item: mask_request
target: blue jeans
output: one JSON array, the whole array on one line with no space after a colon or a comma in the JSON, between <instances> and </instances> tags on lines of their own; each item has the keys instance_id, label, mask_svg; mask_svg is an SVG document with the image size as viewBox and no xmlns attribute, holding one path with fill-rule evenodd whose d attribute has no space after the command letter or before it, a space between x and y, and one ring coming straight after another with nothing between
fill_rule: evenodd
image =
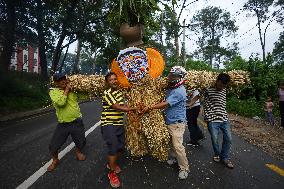
<instances>
[{"instance_id":1,"label":"blue jeans","mask_svg":"<svg viewBox=\"0 0 284 189\"><path fill-rule=\"evenodd\" d=\"M274 126L275 123L273 113L271 112L266 112L267 120L270 124L270 125Z\"/></svg>"},{"instance_id":2,"label":"blue jeans","mask_svg":"<svg viewBox=\"0 0 284 189\"><path fill-rule=\"evenodd\" d=\"M211 139L213 148L215 155L216 156L220 156L221 161L222 160L226 160L229 159L229 154L232 143L232 140L231 129L228 121L224 121L226 122L208 122L208 129L211 136ZM220 149L218 140L219 132L220 131L221 131L223 135L222 149Z\"/></svg>"}]
</instances>

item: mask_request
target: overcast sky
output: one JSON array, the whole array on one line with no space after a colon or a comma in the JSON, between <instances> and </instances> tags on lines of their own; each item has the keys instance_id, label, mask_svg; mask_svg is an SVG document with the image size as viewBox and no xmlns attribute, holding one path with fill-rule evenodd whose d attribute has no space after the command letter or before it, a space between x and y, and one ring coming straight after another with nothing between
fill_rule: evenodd
<instances>
[{"instance_id":1,"label":"overcast sky","mask_svg":"<svg viewBox=\"0 0 284 189\"><path fill-rule=\"evenodd\" d=\"M237 32L237 36L233 39L228 39L228 41L238 41L241 55L246 59L250 57L251 53L259 53L261 56L262 52L259 37L258 28L253 26L255 26L257 22L256 17L245 17L250 12L241 10L243 6L248 0L207 0L207 2L204 0L200 0L193 4L183 13L183 17L186 18L186 23L190 23L190 21L193 16L197 11L202 9L208 6L216 6L226 10L230 12L232 17L236 19L236 25L240 28ZM275 21L270 24L268 28L266 36L266 52L271 52L274 47L274 43L278 40L280 32L283 31L283 27L282 27ZM190 53L194 51L197 47L194 40L189 40L187 37L186 42L186 51ZM197 38L192 32L186 31L187 35L192 38L196 40ZM265 28L267 24L266 22L263 26ZM272 11L276 9L271 9Z\"/></svg>"},{"instance_id":2,"label":"overcast sky","mask_svg":"<svg viewBox=\"0 0 284 189\"><path fill-rule=\"evenodd\" d=\"M250 12L241 10L243 6L247 0L199 0L187 7L187 9L183 11L182 18L181 20L186 19L186 24L189 24L194 14L200 10L208 6L216 6L226 10L230 12L232 17L236 19L236 25L240 28L237 32L237 36L233 39L228 39L228 41L238 41L239 43L240 52L242 57L248 59L252 53L259 53L261 56L262 52L261 47L259 39L258 28L254 26L256 26L257 21L256 17L245 17ZM278 40L280 32L283 31L283 27L278 24L274 20L270 25L267 32L266 39L266 52L271 52L274 47L274 43ZM197 40L197 36L195 36L193 32L186 30L186 34L189 38L186 38L186 53L191 53L195 51L197 46L195 40ZM74 43L70 46L69 51L71 53L75 53L76 47L76 43ZM188 2L192 2L196 0L188 0ZM267 24L266 22L263 26L265 28ZM271 12L276 9L271 8ZM182 39L180 37L180 42Z\"/></svg>"}]
</instances>

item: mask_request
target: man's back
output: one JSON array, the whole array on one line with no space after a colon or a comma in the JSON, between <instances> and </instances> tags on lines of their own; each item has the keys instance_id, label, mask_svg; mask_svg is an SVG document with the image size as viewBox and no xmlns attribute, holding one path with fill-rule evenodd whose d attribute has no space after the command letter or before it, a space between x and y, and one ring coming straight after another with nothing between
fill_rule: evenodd
<instances>
[{"instance_id":1,"label":"man's back","mask_svg":"<svg viewBox=\"0 0 284 189\"><path fill-rule=\"evenodd\" d=\"M216 90L218 89L211 87L213 88L207 88L204 93L204 108L205 118L203 118L207 121L220 122L227 121L228 119L226 108L226 89L220 90Z\"/></svg>"},{"instance_id":2,"label":"man's back","mask_svg":"<svg viewBox=\"0 0 284 189\"><path fill-rule=\"evenodd\" d=\"M168 90L166 96L166 100L169 104L169 105L165 110L165 118L166 124L171 124L177 121L186 121L186 104L187 96L185 87L182 85L174 89Z\"/></svg>"}]
</instances>

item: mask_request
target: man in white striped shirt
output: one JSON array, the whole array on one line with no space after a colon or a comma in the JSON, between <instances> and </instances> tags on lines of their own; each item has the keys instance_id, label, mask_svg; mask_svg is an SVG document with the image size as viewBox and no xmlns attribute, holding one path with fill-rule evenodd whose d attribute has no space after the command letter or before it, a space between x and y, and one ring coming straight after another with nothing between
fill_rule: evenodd
<instances>
[{"instance_id":1,"label":"man in white striped shirt","mask_svg":"<svg viewBox=\"0 0 284 189\"><path fill-rule=\"evenodd\" d=\"M210 133L214 152L213 160L216 162L223 162L226 167L230 168L234 167L232 163L229 159L229 154L232 142L231 129L228 121L228 117L226 109L226 88L230 80L230 75L223 73L218 75L216 83L214 87L207 88L204 93L204 118L206 122L207 120L208 125L208 129ZM220 130L223 135L222 147L220 149L218 142L218 136Z\"/></svg>"},{"instance_id":2,"label":"man in white striped shirt","mask_svg":"<svg viewBox=\"0 0 284 189\"><path fill-rule=\"evenodd\" d=\"M208 88L203 91L204 101L204 119L207 123L209 132L211 136L211 139L214 152L213 160L216 162L221 162L228 168L232 169L235 167L232 163L229 158L229 153L231 148L232 140L231 130L226 109L226 88L230 80L230 76L224 73L220 73L217 78L215 85L212 87ZM219 131L221 131L223 135L223 141L221 146L219 146L218 139L219 135Z\"/></svg>"}]
</instances>

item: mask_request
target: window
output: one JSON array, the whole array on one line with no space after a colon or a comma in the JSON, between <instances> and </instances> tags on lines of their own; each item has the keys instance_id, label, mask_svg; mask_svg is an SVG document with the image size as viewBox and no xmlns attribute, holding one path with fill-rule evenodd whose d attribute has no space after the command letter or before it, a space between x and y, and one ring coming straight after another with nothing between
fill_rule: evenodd
<instances>
[{"instance_id":1,"label":"window","mask_svg":"<svg viewBox=\"0 0 284 189\"><path fill-rule=\"evenodd\" d=\"M16 55L16 52L13 52L12 55L12 57L10 58L15 59Z\"/></svg>"},{"instance_id":2,"label":"window","mask_svg":"<svg viewBox=\"0 0 284 189\"><path fill-rule=\"evenodd\" d=\"M24 56L24 64L27 64L28 62L28 58L26 54Z\"/></svg>"},{"instance_id":3,"label":"window","mask_svg":"<svg viewBox=\"0 0 284 189\"><path fill-rule=\"evenodd\" d=\"M33 64L33 66L37 66L37 59L34 59Z\"/></svg>"}]
</instances>

